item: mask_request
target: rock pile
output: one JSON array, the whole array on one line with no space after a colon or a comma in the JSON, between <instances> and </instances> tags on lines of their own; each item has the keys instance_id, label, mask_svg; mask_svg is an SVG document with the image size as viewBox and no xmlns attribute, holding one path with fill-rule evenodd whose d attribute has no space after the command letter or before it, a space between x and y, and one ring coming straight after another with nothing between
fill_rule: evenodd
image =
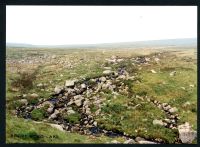
<instances>
[{"instance_id":1,"label":"rock pile","mask_svg":"<svg viewBox=\"0 0 200 147\"><path fill-rule=\"evenodd\" d=\"M167 118L163 120L154 120L153 123L154 125L158 124L159 125L164 126L171 129L177 129L177 121L180 119L176 113L179 110L175 107L171 107L169 104L165 103L162 103L156 100L151 99L149 98L152 103L154 104L160 109L166 113Z\"/></svg>"},{"instance_id":2,"label":"rock pile","mask_svg":"<svg viewBox=\"0 0 200 147\"><path fill-rule=\"evenodd\" d=\"M69 131L74 132L72 131L77 131L83 134L90 134L98 132L102 133L102 130L98 130L98 125L94 118L95 115L99 115L101 112L101 108L102 104L105 99L101 98L98 93L106 90L110 90L116 92L123 91L124 86L117 87L116 84L117 82L123 85L122 80L127 79L130 75L123 69L119 69L118 72L110 71L112 70L108 69L103 71L103 75L95 78L89 79L82 81L67 80L64 86L57 85L54 90L54 93L50 99L43 101L39 103L35 106L30 105L25 99L20 100L27 106L25 110L24 107L18 108L18 114L22 114L25 118L30 117L31 113L34 109L45 109L46 113L46 119L53 121L58 124L63 124L63 129ZM78 118L78 123L71 123L63 117L69 117L76 114L80 114L80 118ZM93 114L91 111L91 105L96 105L97 109ZM39 96L35 94L32 94L32 98L33 97Z\"/></svg>"}]
</instances>

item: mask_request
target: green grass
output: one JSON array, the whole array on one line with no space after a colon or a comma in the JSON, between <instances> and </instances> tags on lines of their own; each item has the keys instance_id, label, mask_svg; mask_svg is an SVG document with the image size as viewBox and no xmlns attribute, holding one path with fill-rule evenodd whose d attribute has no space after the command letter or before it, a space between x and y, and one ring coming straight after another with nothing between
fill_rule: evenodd
<instances>
[{"instance_id":1,"label":"green grass","mask_svg":"<svg viewBox=\"0 0 200 147\"><path fill-rule=\"evenodd\" d=\"M62 117L70 123L75 124L80 122L81 115L77 112L76 112L73 114L68 115L66 114Z\"/></svg>"},{"instance_id":2,"label":"green grass","mask_svg":"<svg viewBox=\"0 0 200 147\"><path fill-rule=\"evenodd\" d=\"M31 113L31 118L34 120L38 121L39 120L40 121L44 119L45 115L45 111L42 109L34 109Z\"/></svg>"},{"instance_id":3,"label":"green grass","mask_svg":"<svg viewBox=\"0 0 200 147\"><path fill-rule=\"evenodd\" d=\"M102 125L100 126L109 130L117 130L121 132L125 132L127 134L131 136L139 136L144 137L148 139L158 138L162 139L167 143L173 143L176 136L176 132L174 132L170 129L164 128L165 127L154 126L152 122L153 122L154 119L161 119L165 118L165 114L157 108L152 104L147 102L142 102L141 100L134 98L130 98L122 96L119 96L115 99L113 99L102 108L102 113L106 116L104 117L100 117L97 119L99 124ZM132 108L138 104L140 104L139 106L134 109L128 109L128 107L123 105L129 103L127 102L131 102L133 104ZM122 117L123 115L123 119L121 119Z\"/></svg>"},{"instance_id":4,"label":"green grass","mask_svg":"<svg viewBox=\"0 0 200 147\"><path fill-rule=\"evenodd\" d=\"M7 64L6 81L6 107L8 112L21 105L16 100L20 99L18 95L36 93L42 98L48 99L51 95L56 85L64 85L65 80L72 79L94 78L100 76L104 70L102 66L108 66L115 70L119 67L125 67L132 77L136 72L138 76L136 80L126 80L122 81L129 87L129 94L118 95L115 99L110 90L104 90L104 94L100 94L101 97L106 99L105 105L101 109L104 116L95 116L99 125L105 129L124 132L131 136L140 136L148 139L159 138L163 139L167 143L173 143L177 132L163 127L153 125L152 122L155 119L161 119L166 118L165 113L161 111L151 103L135 98L135 95L144 96L149 96L161 102L167 102L173 107L177 107L181 119L177 124L181 124L187 121L197 130L197 69L196 60L189 62L184 62L177 52L166 53L165 57L161 57L160 63L151 62L151 65L141 65L142 69L138 70L137 66L133 66L130 60L122 62L116 65L110 64L106 64L105 59L113 55L117 55L126 59L141 54L148 54L152 52L145 53L131 50L106 50L106 53L102 53L102 50L67 50L61 49L57 50L53 49L37 49L39 50L22 48L20 49L7 49L7 58L17 60L28 57L36 58L42 55L48 54L49 56L56 55L56 59L54 59L50 62L43 63L42 65L34 63L33 65L25 64L16 64L18 65ZM103 136L91 138L91 137L74 133L65 133L53 128L46 124L35 124L34 122L14 117L9 113L6 117L6 142L9 143L70 143L102 143L109 142L114 139ZM45 116L44 109L37 109L31 112L34 120L42 120ZM71 115L65 115L66 120L72 123L78 123L80 117L78 113ZM72 68L66 67L61 63L57 63L57 61L68 61L73 65ZM91 111L93 114L99 107L95 105L90 105ZM29 103L34 104L38 102L38 99L30 99L27 97ZM44 83L48 86L39 89L36 85L40 83ZM9 68L13 67L21 71L25 71L24 75ZM171 78L168 74L174 70L178 73ZM151 68L158 72L155 74L150 72ZM183 105L188 101L191 104L185 107ZM117 141L123 142L123 138L116 138ZM196 87L189 87L190 83ZM153 57L152 53L149 57ZM184 91L181 87L185 87ZM90 84L96 84L91 82Z\"/></svg>"},{"instance_id":5,"label":"green grass","mask_svg":"<svg viewBox=\"0 0 200 147\"><path fill-rule=\"evenodd\" d=\"M6 118L6 143L55 143L78 143L76 144L83 143L102 143L109 142L114 139L103 136L95 137L91 138L91 137L74 133L63 132L55 128L52 128L50 125L42 123L37 123L37 124L29 120L25 120L20 118L13 117L9 114L7 114ZM123 140L125 139L119 137L115 139L121 142L125 141Z\"/></svg>"}]
</instances>

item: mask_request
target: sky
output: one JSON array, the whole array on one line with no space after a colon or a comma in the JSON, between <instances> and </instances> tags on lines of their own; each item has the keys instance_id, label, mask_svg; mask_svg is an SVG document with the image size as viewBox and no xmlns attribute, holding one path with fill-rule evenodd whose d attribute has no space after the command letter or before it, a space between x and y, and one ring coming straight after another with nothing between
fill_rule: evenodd
<instances>
[{"instance_id":1,"label":"sky","mask_svg":"<svg viewBox=\"0 0 200 147\"><path fill-rule=\"evenodd\" d=\"M94 44L103 43L128 42L150 40L172 39L179 38L197 38L197 6L6 6L6 42L19 43L24 43L36 45L56 45L79 44Z\"/></svg>"}]
</instances>

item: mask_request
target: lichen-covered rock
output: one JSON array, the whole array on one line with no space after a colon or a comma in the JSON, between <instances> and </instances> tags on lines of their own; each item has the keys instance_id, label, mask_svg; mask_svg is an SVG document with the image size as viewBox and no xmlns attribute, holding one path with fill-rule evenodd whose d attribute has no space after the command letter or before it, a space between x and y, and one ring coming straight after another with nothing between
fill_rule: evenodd
<instances>
[{"instance_id":1,"label":"lichen-covered rock","mask_svg":"<svg viewBox=\"0 0 200 147\"><path fill-rule=\"evenodd\" d=\"M40 96L38 94L34 93L30 95L30 98L38 98Z\"/></svg>"},{"instance_id":2,"label":"lichen-covered rock","mask_svg":"<svg viewBox=\"0 0 200 147\"><path fill-rule=\"evenodd\" d=\"M81 84L81 88L84 89L86 88L86 84L82 83L84 84Z\"/></svg>"},{"instance_id":3,"label":"lichen-covered rock","mask_svg":"<svg viewBox=\"0 0 200 147\"><path fill-rule=\"evenodd\" d=\"M136 143L133 139L129 139L125 141L124 144L135 144Z\"/></svg>"},{"instance_id":4,"label":"lichen-covered rock","mask_svg":"<svg viewBox=\"0 0 200 147\"><path fill-rule=\"evenodd\" d=\"M193 130L192 129L189 123L187 121L186 123L178 126L179 138L181 139L182 143L192 143L193 140L196 139L197 135L197 132Z\"/></svg>"},{"instance_id":5,"label":"lichen-covered rock","mask_svg":"<svg viewBox=\"0 0 200 147\"><path fill-rule=\"evenodd\" d=\"M163 120L155 120L157 119L153 120L153 125L158 125L163 126L165 124L161 121Z\"/></svg>"},{"instance_id":6,"label":"lichen-covered rock","mask_svg":"<svg viewBox=\"0 0 200 147\"><path fill-rule=\"evenodd\" d=\"M110 70L106 70L102 72L104 73L102 74L110 74L114 72Z\"/></svg>"},{"instance_id":7,"label":"lichen-covered rock","mask_svg":"<svg viewBox=\"0 0 200 147\"><path fill-rule=\"evenodd\" d=\"M55 108L51 107L47 109L47 112L51 114L51 112L52 114L54 109Z\"/></svg>"},{"instance_id":8,"label":"lichen-covered rock","mask_svg":"<svg viewBox=\"0 0 200 147\"><path fill-rule=\"evenodd\" d=\"M120 142L116 140L112 140L111 143L115 144L119 144Z\"/></svg>"},{"instance_id":9,"label":"lichen-covered rock","mask_svg":"<svg viewBox=\"0 0 200 147\"><path fill-rule=\"evenodd\" d=\"M179 110L175 107L172 108L168 110L170 113L174 113L178 111Z\"/></svg>"},{"instance_id":10,"label":"lichen-covered rock","mask_svg":"<svg viewBox=\"0 0 200 147\"><path fill-rule=\"evenodd\" d=\"M74 86L75 82L74 80L66 80L65 82L65 86L68 87Z\"/></svg>"},{"instance_id":11,"label":"lichen-covered rock","mask_svg":"<svg viewBox=\"0 0 200 147\"><path fill-rule=\"evenodd\" d=\"M50 115L49 119L53 119L57 118L59 113L61 113L57 110L55 110L53 114Z\"/></svg>"},{"instance_id":12,"label":"lichen-covered rock","mask_svg":"<svg viewBox=\"0 0 200 147\"><path fill-rule=\"evenodd\" d=\"M28 103L27 99L21 99L17 101L19 102L19 103L23 105L27 105Z\"/></svg>"},{"instance_id":13,"label":"lichen-covered rock","mask_svg":"<svg viewBox=\"0 0 200 147\"><path fill-rule=\"evenodd\" d=\"M55 94L59 94L63 89L63 87L61 86L56 86L54 89Z\"/></svg>"},{"instance_id":14,"label":"lichen-covered rock","mask_svg":"<svg viewBox=\"0 0 200 147\"><path fill-rule=\"evenodd\" d=\"M144 140L138 141L139 144L156 144L158 143L150 141Z\"/></svg>"}]
</instances>

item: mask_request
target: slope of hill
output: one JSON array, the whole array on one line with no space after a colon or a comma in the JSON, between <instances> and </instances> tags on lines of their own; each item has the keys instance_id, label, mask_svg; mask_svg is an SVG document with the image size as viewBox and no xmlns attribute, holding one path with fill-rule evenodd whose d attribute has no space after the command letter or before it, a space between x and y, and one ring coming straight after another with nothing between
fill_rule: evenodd
<instances>
[{"instance_id":1,"label":"slope of hill","mask_svg":"<svg viewBox=\"0 0 200 147\"><path fill-rule=\"evenodd\" d=\"M180 47L178 46L185 47L196 47L197 45L197 39L195 38L185 38L183 39L176 39L158 40L141 41L133 42L125 42L111 43L93 44L81 44L73 45L75 44L69 45L37 45L25 44L11 43L7 43L6 46L9 47L18 47L35 48L67 48L65 49L72 48L103 48L110 49L127 48L135 48L152 47Z\"/></svg>"}]
</instances>

